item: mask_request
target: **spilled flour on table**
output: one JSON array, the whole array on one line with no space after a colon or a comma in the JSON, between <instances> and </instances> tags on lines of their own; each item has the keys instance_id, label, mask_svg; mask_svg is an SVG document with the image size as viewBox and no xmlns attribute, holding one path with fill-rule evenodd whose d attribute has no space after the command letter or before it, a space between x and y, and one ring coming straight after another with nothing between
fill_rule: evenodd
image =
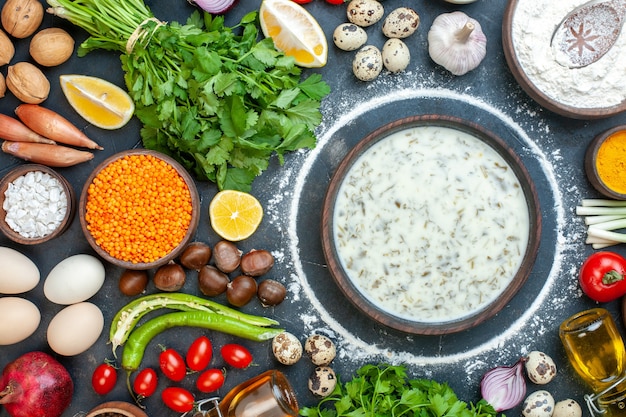
<instances>
[{"instance_id":1,"label":"spilled flour on table","mask_svg":"<svg viewBox=\"0 0 626 417\"><path fill-rule=\"evenodd\" d=\"M558 316L559 307L582 295L576 285L574 266L568 271L565 259L575 254L572 244L579 244L585 231L570 231L565 229L565 219L572 216L573 208L581 197L576 189L559 189L558 178L571 178L573 168L563 163L563 158L550 139L550 127L539 114L518 96L512 93L506 111L472 95L471 88L462 92L433 87L435 83L427 79L420 81L406 73L407 83L389 79L387 85L377 81L364 87L363 95L369 94L369 100L356 99L345 92L346 97L333 97L323 103L322 114L331 116L325 119L318 129L318 145L314 150L296 152L287 162L280 178L273 179L276 193L266 209L268 220L278 227L284 241L283 245L290 253L280 253L289 270L288 288L290 300L294 305L306 298L314 309L307 311L301 311L298 318L308 333L321 332L337 341L338 357L355 362L370 363L377 360L388 363L403 363L419 367L424 376L428 376L434 366L464 368L468 382L475 381L474 373L483 371L488 364L493 365L494 360L507 362L535 349L537 338L555 329L563 318ZM300 196L303 190L303 185L315 161L326 146L334 146L331 140L337 131L353 122L360 115L397 101L424 97L461 101L496 116L523 141L526 151L537 159L553 193L556 226L555 259L549 267L545 284L530 307L500 335L484 342L464 352L449 355L421 356L408 351L394 351L368 343L346 328L326 310L319 298L322 294L316 294L308 283L300 255L297 228ZM556 288L557 278L563 280L564 276L571 281L564 290L562 280ZM522 125L515 118L533 119ZM547 303L551 306L539 314L540 307ZM411 344L411 335L407 335L407 345Z\"/></svg>"}]
</instances>

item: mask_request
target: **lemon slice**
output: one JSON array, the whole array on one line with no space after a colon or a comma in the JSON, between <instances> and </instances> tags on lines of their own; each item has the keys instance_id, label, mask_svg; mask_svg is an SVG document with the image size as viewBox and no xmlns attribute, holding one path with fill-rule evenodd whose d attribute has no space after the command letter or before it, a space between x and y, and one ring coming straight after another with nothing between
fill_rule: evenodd
<instances>
[{"instance_id":1,"label":"lemon slice","mask_svg":"<svg viewBox=\"0 0 626 417\"><path fill-rule=\"evenodd\" d=\"M297 65L312 68L322 67L327 63L328 46L325 34L316 19L304 8L291 0L263 0L260 9L260 25L264 36L272 38L277 49L294 58Z\"/></svg>"},{"instance_id":2,"label":"lemon slice","mask_svg":"<svg viewBox=\"0 0 626 417\"><path fill-rule=\"evenodd\" d=\"M209 206L209 216L212 228L218 235L227 240L233 242L243 240L251 236L256 230L260 224L263 217L263 209L260 203L255 197L248 193L232 190L224 190L217 193L213 198Z\"/></svg>"},{"instance_id":3,"label":"lemon slice","mask_svg":"<svg viewBox=\"0 0 626 417\"><path fill-rule=\"evenodd\" d=\"M121 128L131 119L135 109L134 102L127 92L111 82L92 76L69 74L60 76L60 83L62 90L68 101L75 111L88 122L103 129L111 130Z\"/></svg>"}]
</instances>

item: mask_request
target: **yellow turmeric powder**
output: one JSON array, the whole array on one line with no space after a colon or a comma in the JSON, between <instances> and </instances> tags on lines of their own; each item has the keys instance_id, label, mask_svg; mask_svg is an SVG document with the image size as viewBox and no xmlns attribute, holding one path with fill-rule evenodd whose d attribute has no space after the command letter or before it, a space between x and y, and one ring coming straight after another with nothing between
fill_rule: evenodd
<instances>
[{"instance_id":1,"label":"yellow turmeric powder","mask_svg":"<svg viewBox=\"0 0 626 417\"><path fill-rule=\"evenodd\" d=\"M626 131L618 131L607 138L603 143L598 150L596 160L596 167L599 177L606 186L617 193L626 194Z\"/></svg>"}]
</instances>

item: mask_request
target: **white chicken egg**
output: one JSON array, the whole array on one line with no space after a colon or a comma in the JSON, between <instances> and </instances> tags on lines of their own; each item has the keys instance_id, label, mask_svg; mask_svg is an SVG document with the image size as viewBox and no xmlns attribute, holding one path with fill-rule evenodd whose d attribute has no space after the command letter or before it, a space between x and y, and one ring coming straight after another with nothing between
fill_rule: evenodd
<instances>
[{"instance_id":1,"label":"white chicken egg","mask_svg":"<svg viewBox=\"0 0 626 417\"><path fill-rule=\"evenodd\" d=\"M0 247L0 262L3 266L0 270L0 293L5 294L20 294L31 290L36 287L40 280L40 272L38 268L32 260L20 252L16 250L6 247Z\"/></svg>"},{"instance_id":2,"label":"white chicken egg","mask_svg":"<svg viewBox=\"0 0 626 417\"><path fill-rule=\"evenodd\" d=\"M19 297L4 297L0 299L0 317L3 317L0 321L0 345L11 345L23 341L34 333L40 324L41 318L40 312L36 305L30 301Z\"/></svg>"},{"instance_id":3,"label":"white chicken egg","mask_svg":"<svg viewBox=\"0 0 626 417\"><path fill-rule=\"evenodd\" d=\"M73 356L84 352L90 348L98 339L102 332L104 325L104 319L103 314L97 306L88 302L82 302L65 307L54 316L48 325L47 334L48 343L52 350L61 355L68 356Z\"/></svg>"},{"instance_id":4,"label":"white chicken egg","mask_svg":"<svg viewBox=\"0 0 626 417\"><path fill-rule=\"evenodd\" d=\"M44 294L49 301L63 305L73 304L87 300L98 292L104 283L105 275L105 269L101 261L91 255L83 254L79 254L68 257L57 264L49 273L44 283Z\"/></svg>"},{"instance_id":5,"label":"white chicken egg","mask_svg":"<svg viewBox=\"0 0 626 417\"><path fill-rule=\"evenodd\" d=\"M388 71L395 73L403 71L406 69L410 62L410 52L408 47L402 40L395 38L391 38L386 41L382 49L382 54L383 64Z\"/></svg>"}]
</instances>

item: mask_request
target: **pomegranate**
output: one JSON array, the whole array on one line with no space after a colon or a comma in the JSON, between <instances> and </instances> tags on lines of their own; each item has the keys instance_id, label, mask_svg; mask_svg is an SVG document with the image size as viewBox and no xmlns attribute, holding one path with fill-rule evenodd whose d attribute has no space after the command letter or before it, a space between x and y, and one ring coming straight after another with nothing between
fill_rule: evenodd
<instances>
[{"instance_id":1,"label":"pomegranate","mask_svg":"<svg viewBox=\"0 0 626 417\"><path fill-rule=\"evenodd\" d=\"M3 371L0 387L0 402L11 417L59 417L69 405L73 394L73 382L68 372L64 366L51 356L43 352L35 351L23 355L7 365Z\"/></svg>"}]
</instances>

